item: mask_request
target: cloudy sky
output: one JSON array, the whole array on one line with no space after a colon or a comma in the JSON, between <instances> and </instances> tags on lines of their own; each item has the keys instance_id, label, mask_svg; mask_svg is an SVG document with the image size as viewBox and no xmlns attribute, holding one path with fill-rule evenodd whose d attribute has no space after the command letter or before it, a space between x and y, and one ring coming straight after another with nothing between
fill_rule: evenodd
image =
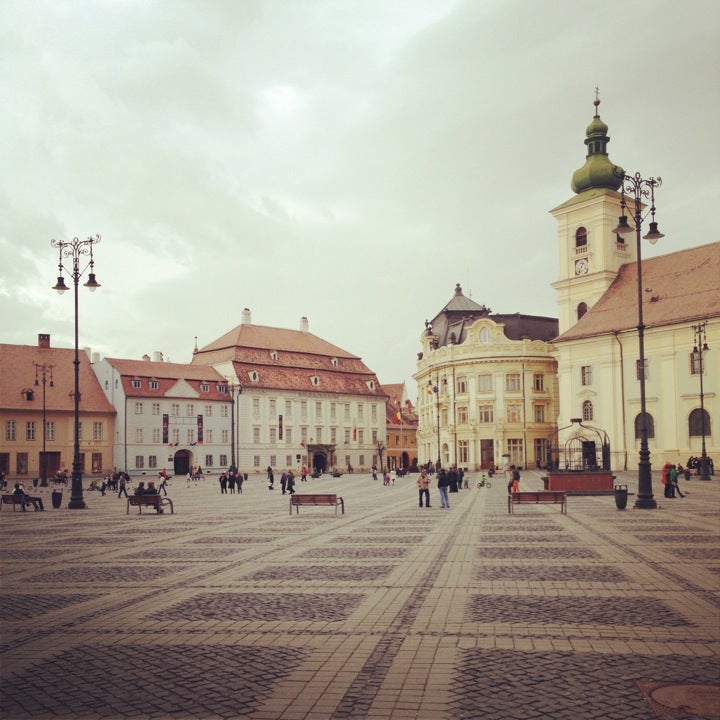
<instances>
[{"instance_id":1,"label":"cloudy sky","mask_svg":"<svg viewBox=\"0 0 720 720\"><path fill-rule=\"evenodd\" d=\"M158 350L174 362L189 362L195 338L201 347L240 323L242 308L249 307L255 324L298 329L300 316L308 316L311 332L359 356L386 382L411 381L424 323L447 303L459 281L466 295L496 311L557 316L553 282L558 276L557 228L548 211L571 197L570 177L585 160L584 132L592 117L596 85L600 90L600 115L610 128L609 158L627 170L662 177L657 218L666 237L644 254L666 253L717 239L720 8L716 0L610 0L599 5L565 0L5 0L0 4L0 149L0 342L35 345L38 332L50 332L55 346L73 346L73 295L52 293L59 258L50 240L102 235L94 256L100 291L80 293L80 343L104 355L133 358Z\"/></svg>"}]
</instances>

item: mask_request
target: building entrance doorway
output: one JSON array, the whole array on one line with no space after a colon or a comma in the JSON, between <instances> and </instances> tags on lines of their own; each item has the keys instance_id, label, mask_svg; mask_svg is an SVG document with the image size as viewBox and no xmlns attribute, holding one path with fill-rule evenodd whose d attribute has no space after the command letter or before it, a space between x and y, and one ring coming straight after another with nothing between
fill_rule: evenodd
<instances>
[{"instance_id":1,"label":"building entrance doorway","mask_svg":"<svg viewBox=\"0 0 720 720\"><path fill-rule=\"evenodd\" d=\"M480 439L480 450L481 456L480 460L481 468L488 468L492 464L494 464L494 444L492 439Z\"/></svg>"},{"instance_id":2,"label":"building entrance doorway","mask_svg":"<svg viewBox=\"0 0 720 720\"><path fill-rule=\"evenodd\" d=\"M319 473L324 473L327 469L327 457L325 453L317 451L316 450L313 454L312 464L315 471Z\"/></svg>"},{"instance_id":3,"label":"building entrance doorway","mask_svg":"<svg viewBox=\"0 0 720 720\"><path fill-rule=\"evenodd\" d=\"M60 468L61 462L61 452L47 452L43 453L42 450L39 454L39 474L46 479L54 477ZM47 463L45 467L44 463Z\"/></svg>"},{"instance_id":4,"label":"building entrance doorway","mask_svg":"<svg viewBox=\"0 0 720 720\"><path fill-rule=\"evenodd\" d=\"M186 450L180 450L175 453L173 460L174 475L179 476L186 476L190 470L191 458L190 453Z\"/></svg>"}]
</instances>

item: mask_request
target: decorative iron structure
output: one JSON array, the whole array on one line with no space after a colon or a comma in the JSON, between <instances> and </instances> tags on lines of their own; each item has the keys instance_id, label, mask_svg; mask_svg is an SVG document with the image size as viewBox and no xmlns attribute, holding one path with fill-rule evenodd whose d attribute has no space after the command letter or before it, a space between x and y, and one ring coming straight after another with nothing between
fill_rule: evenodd
<instances>
[{"instance_id":1,"label":"decorative iron structure","mask_svg":"<svg viewBox=\"0 0 720 720\"><path fill-rule=\"evenodd\" d=\"M42 424L42 431L43 435L42 439L43 447L42 451L41 474L42 486L47 486L47 453L46 448L47 432L46 409L46 384L50 387L54 387L53 372L54 365L35 362L33 362L35 369L35 379L34 384L36 387L42 384L42 411L43 415Z\"/></svg>"},{"instance_id":2,"label":"decorative iron structure","mask_svg":"<svg viewBox=\"0 0 720 720\"><path fill-rule=\"evenodd\" d=\"M555 430L547 439L547 469L553 471L611 471L609 435L603 430L590 425L584 424L580 418L572 418L570 425Z\"/></svg>"},{"instance_id":3,"label":"decorative iron structure","mask_svg":"<svg viewBox=\"0 0 720 720\"><path fill-rule=\"evenodd\" d=\"M706 338L706 321L693 325L694 336L693 358L697 360L698 364L698 372L700 380L700 401L701 435L702 439L701 452L699 471L699 479L705 481L710 481L708 456L706 450L706 412L704 406L704 395L703 376L704 372L703 353L709 351Z\"/></svg>"},{"instance_id":4,"label":"decorative iron structure","mask_svg":"<svg viewBox=\"0 0 720 720\"><path fill-rule=\"evenodd\" d=\"M656 210L654 196L655 188L662 184L662 178L642 178L640 174L628 175L617 167L616 174L621 178L622 196L621 204L622 212L617 227L612 231L623 237L633 232L636 236L638 316L639 364L638 370L640 383L640 444L638 468L638 489L634 508L639 509L656 509L657 504L653 496L650 454L648 443L648 425L646 405L646 362L644 346L643 294L641 244L641 229L644 219L650 215L649 232L642 238L649 240L653 244L664 235L658 231L655 215ZM650 199L650 210L643 216L644 205L643 200ZM626 213L628 209L632 214L635 227L629 225Z\"/></svg>"},{"instance_id":5,"label":"decorative iron structure","mask_svg":"<svg viewBox=\"0 0 720 720\"><path fill-rule=\"evenodd\" d=\"M64 280L63 271L67 272L73 281L74 287L74 402L74 439L71 496L67 509L82 509L87 508L83 498L82 477L82 469L80 451L80 428L79 411L81 398L79 376L78 297L78 283L85 271L89 268L88 279L84 285L93 293L100 285L96 280L94 269L93 246L101 241L101 235L97 235L81 241L76 237L67 242L51 239L51 245L59 250L59 274L56 285L52 288L62 295L68 288ZM81 260L85 257L89 257L88 263L81 268ZM65 265L63 260L72 260L71 268Z\"/></svg>"}]
</instances>

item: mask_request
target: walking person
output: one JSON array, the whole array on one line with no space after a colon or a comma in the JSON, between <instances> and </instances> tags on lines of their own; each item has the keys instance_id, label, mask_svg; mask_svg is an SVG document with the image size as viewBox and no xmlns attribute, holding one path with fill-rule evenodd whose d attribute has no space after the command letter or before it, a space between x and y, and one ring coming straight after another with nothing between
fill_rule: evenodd
<instances>
[{"instance_id":1,"label":"walking person","mask_svg":"<svg viewBox=\"0 0 720 720\"><path fill-rule=\"evenodd\" d=\"M440 496L441 508L450 508L450 505L448 489L450 485L450 481L447 473L442 471L438 474L437 485Z\"/></svg>"},{"instance_id":2,"label":"walking person","mask_svg":"<svg viewBox=\"0 0 720 720\"><path fill-rule=\"evenodd\" d=\"M282 493L282 494L286 494L287 485L288 477L287 479L287 474L284 470L281 475L280 482Z\"/></svg>"},{"instance_id":3,"label":"walking person","mask_svg":"<svg viewBox=\"0 0 720 720\"><path fill-rule=\"evenodd\" d=\"M429 478L426 471L422 470L419 477L418 476L417 484L419 492L419 507L423 508L423 498L425 498L425 507L430 508L429 483Z\"/></svg>"},{"instance_id":4,"label":"walking person","mask_svg":"<svg viewBox=\"0 0 720 720\"><path fill-rule=\"evenodd\" d=\"M286 482L287 491L292 495L295 491L295 479L294 474L291 469L287 471Z\"/></svg>"},{"instance_id":5,"label":"walking person","mask_svg":"<svg viewBox=\"0 0 720 720\"><path fill-rule=\"evenodd\" d=\"M167 497L167 473L161 473L160 478L161 482L158 488L158 494L163 493Z\"/></svg>"},{"instance_id":6,"label":"walking person","mask_svg":"<svg viewBox=\"0 0 720 720\"><path fill-rule=\"evenodd\" d=\"M227 475L224 473L222 473L219 478L219 482L221 491L221 494L227 494Z\"/></svg>"},{"instance_id":7,"label":"walking person","mask_svg":"<svg viewBox=\"0 0 720 720\"><path fill-rule=\"evenodd\" d=\"M127 483L126 478L124 473L120 473L118 482L119 486L118 497L119 498L124 494L126 498L128 497L127 488Z\"/></svg>"}]
</instances>

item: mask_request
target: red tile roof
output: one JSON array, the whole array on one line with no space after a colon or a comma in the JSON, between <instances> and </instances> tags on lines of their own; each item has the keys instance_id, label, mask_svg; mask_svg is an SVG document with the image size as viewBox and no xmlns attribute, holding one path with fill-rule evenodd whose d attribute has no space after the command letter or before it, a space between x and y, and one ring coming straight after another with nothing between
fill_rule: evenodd
<instances>
[{"instance_id":1,"label":"red tile roof","mask_svg":"<svg viewBox=\"0 0 720 720\"><path fill-rule=\"evenodd\" d=\"M196 352L193 357L192 364L214 365L232 361L239 381L244 386L300 392L363 395L384 398L385 393L376 376L358 357L308 332L262 326L242 324ZM256 380L251 379L256 372Z\"/></svg>"},{"instance_id":2,"label":"red tile roof","mask_svg":"<svg viewBox=\"0 0 720 720\"><path fill-rule=\"evenodd\" d=\"M686 250L676 252L642 261L643 307L643 320L646 328L659 327L693 321L705 318L720 317L720 241ZM629 263L621 266L615 280L594 306L572 327L553 341L560 342L585 338L637 328L638 318L637 263Z\"/></svg>"},{"instance_id":3,"label":"red tile roof","mask_svg":"<svg viewBox=\"0 0 720 720\"><path fill-rule=\"evenodd\" d=\"M52 365L52 376L54 387L49 386L50 370L46 372L45 405L47 411L74 411L74 363L75 353L73 349L20 345L0 344L0 406L4 409L42 409L42 374L38 372L39 386L34 386L36 374L34 363ZM87 353L82 349L79 353L79 375L81 402L80 407L82 412L108 413L114 415L116 411L106 397L92 369ZM34 400L28 401L20 392L27 388L34 390Z\"/></svg>"},{"instance_id":4,"label":"red tile roof","mask_svg":"<svg viewBox=\"0 0 720 720\"><path fill-rule=\"evenodd\" d=\"M175 388L179 380L184 381L206 400L225 400L231 403L231 399L228 393L218 393L217 384L226 385L226 379L212 367L205 365L172 363L129 359L105 358L106 362L116 369L121 376L124 392L129 397L139 397L150 398L154 396L163 397L171 388ZM158 390L153 390L149 388L147 380L154 380L158 382ZM132 388L132 381L139 379L143 383L140 388ZM203 392L199 386L204 383L210 386L209 392Z\"/></svg>"},{"instance_id":5,"label":"red tile roof","mask_svg":"<svg viewBox=\"0 0 720 720\"><path fill-rule=\"evenodd\" d=\"M236 348L273 350L334 357L353 358L357 357L337 347L308 332L248 324L243 324L238 326L210 344L200 349L195 356L211 351L232 349Z\"/></svg>"}]
</instances>

